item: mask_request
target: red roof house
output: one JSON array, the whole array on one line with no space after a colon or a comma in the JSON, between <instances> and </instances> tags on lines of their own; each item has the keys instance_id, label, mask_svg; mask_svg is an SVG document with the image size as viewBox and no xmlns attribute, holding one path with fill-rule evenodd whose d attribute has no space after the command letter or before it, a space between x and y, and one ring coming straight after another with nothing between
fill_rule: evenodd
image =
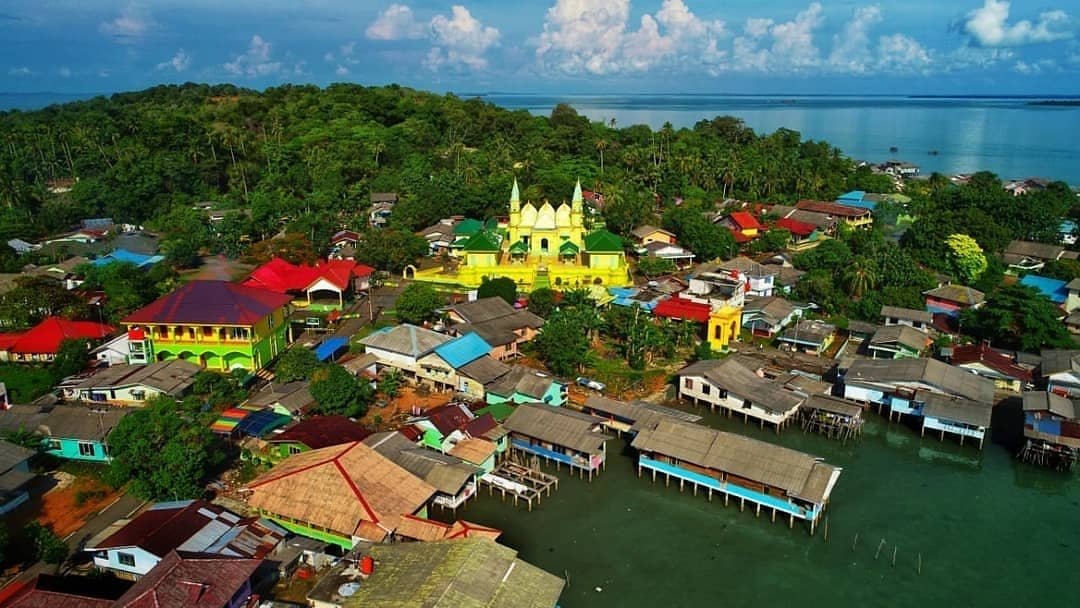
<instances>
[{"instance_id":1,"label":"red roof house","mask_svg":"<svg viewBox=\"0 0 1080 608\"><path fill-rule=\"evenodd\" d=\"M359 441L367 438L372 433L355 422L344 416L337 415L319 416L306 419L290 427L283 432L268 438L271 444L298 443L310 449L320 449L326 447Z\"/></svg>"},{"instance_id":2,"label":"red roof house","mask_svg":"<svg viewBox=\"0 0 1080 608\"><path fill-rule=\"evenodd\" d=\"M675 296L659 302L653 310L654 316L693 321L700 323L707 323L711 313L711 307L709 304L694 302L693 301Z\"/></svg>"},{"instance_id":3,"label":"red roof house","mask_svg":"<svg viewBox=\"0 0 1080 608\"><path fill-rule=\"evenodd\" d=\"M117 600L130 586L131 582L78 576L57 576L46 574L40 574L24 583L14 581L0 591L0 605L4 608L113 608Z\"/></svg>"},{"instance_id":4,"label":"red roof house","mask_svg":"<svg viewBox=\"0 0 1080 608\"><path fill-rule=\"evenodd\" d=\"M126 324L175 324L251 326L288 304L292 299L287 295L268 290L241 285L224 281L198 280L191 282L127 316L122 322Z\"/></svg>"},{"instance_id":5,"label":"red roof house","mask_svg":"<svg viewBox=\"0 0 1080 608\"><path fill-rule=\"evenodd\" d=\"M776 227L788 230L793 235L803 237L809 237L816 229L815 225L788 218L782 218L776 222Z\"/></svg>"},{"instance_id":6,"label":"red roof house","mask_svg":"<svg viewBox=\"0 0 1080 608\"><path fill-rule=\"evenodd\" d=\"M141 578L115 603L114 608L224 608L234 606L243 606L252 593L250 578L262 563L262 559L243 558L172 551L149 573Z\"/></svg>"},{"instance_id":7,"label":"red roof house","mask_svg":"<svg viewBox=\"0 0 1080 608\"><path fill-rule=\"evenodd\" d=\"M730 218L732 222L738 230L745 233L749 231L755 231L765 229L751 213L744 211L735 211L730 213Z\"/></svg>"},{"instance_id":8,"label":"red roof house","mask_svg":"<svg viewBox=\"0 0 1080 608\"><path fill-rule=\"evenodd\" d=\"M71 321L56 317L48 317L32 328L24 332L16 333L0 334L0 353L6 353L7 358L14 361L51 361L55 356L62 342L66 340L99 340L116 331L113 327L105 324L87 321Z\"/></svg>"},{"instance_id":9,"label":"red roof house","mask_svg":"<svg viewBox=\"0 0 1080 608\"><path fill-rule=\"evenodd\" d=\"M339 306L344 306L343 296L344 292L367 289L368 279L375 270L371 267L344 259L322 261L313 266L305 265L296 265L276 257L255 269L242 284L249 287L261 288L280 293L305 294L310 304L315 292L328 291L336 294Z\"/></svg>"}]
</instances>

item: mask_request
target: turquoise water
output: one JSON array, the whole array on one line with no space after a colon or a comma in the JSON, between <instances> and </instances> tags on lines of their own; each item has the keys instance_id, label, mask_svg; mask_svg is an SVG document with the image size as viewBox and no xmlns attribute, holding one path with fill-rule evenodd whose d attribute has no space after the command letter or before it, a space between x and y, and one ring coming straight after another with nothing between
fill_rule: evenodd
<instances>
[{"instance_id":1,"label":"turquoise water","mask_svg":"<svg viewBox=\"0 0 1080 608\"><path fill-rule=\"evenodd\" d=\"M531 512L484 493L457 516L505 530L500 541L519 550L522 557L571 581L560 602L563 607L713 606L1071 606L1076 604L1066 581L1072 580L1080 541L1080 488L1074 475L1054 473L1018 464L1004 446L990 443L984 451L931 437L920 438L913 426L886 421L872 412L861 441L846 446L791 428L781 436L719 417L706 416L707 424L810 452L844 468L829 508L828 542L821 527L812 538L806 526L770 522L767 512L756 518L751 507L741 513L736 503L708 502L705 496L638 476L629 449L620 454L624 439L610 443L608 469L590 484L559 471L560 489Z\"/></svg>"},{"instance_id":2,"label":"turquoise water","mask_svg":"<svg viewBox=\"0 0 1080 608\"><path fill-rule=\"evenodd\" d=\"M853 158L877 162L896 157L919 164L925 174L935 171L951 174L990 169L1005 179L1041 176L1080 185L1080 106L1032 106L1031 99L975 98L839 97L790 96L786 97L687 95L649 96L544 96L499 94L484 96L487 100L507 108L524 109L546 116L557 103L567 102L588 118L607 122L614 118L619 126L646 124L657 129L667 121L676 127L690 127L700 120L722 115L737 116L758 132L771 132L782 127L801 132L804 138L828 141Z\"/></svg>"}]
</instances>

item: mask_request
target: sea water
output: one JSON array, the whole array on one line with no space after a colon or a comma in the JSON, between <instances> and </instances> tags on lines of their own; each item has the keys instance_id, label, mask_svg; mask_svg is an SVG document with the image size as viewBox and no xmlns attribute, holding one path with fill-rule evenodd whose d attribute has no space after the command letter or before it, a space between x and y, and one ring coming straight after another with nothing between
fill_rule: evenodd
<instances>
[{"instance_id":1,"label":"sea water","mask_svg":"<svg viewBox=\"0 0 1080 608\"><path fill-rule=\"evenodd\" d=\"M935 606L1076 606L1073 584L1080 541L1080 490L1075 473L1052 472L1016 462L1011 447L988 441L984 450L949 438L921 437L914 421L892 422L870 411L861 440L844 444L789 426L781 435L699 410L709 425L805 451L843 469L828 506L828 541L822 524L811 537L807 525L797 522L792 530L781 516L773 524L765 508L757 518L750 504L742 513L734 499L726 508L719 494L710 503L702 490L695 497L688 484L681 494L676 480L667 488L661 475L654 484L648 472L637 478L635 462L625 439L609 441L607 469L591 482L546 468L560 477L559 489L530 511L484 491L455 516L504 530L500 541L518 550L520 557L570 581L559 604L564 608L595 607L799 606L805 608L851 606L925 607ZM1018 405L999 406L994 421L1012 443L1021 420Z\"/></svg>"},{"instance_id":2,"label":"sea water","mask_svg":"<svg viewBox=\"0 0 1080 608\"><path fill-rule=\"evenodd\" d=\"M935 171L951 175L989 169L1004 179L1044 177L1080 186L1080 105L1044 105L1031 98L977 98L778 96L657 95L555 96L492 94L482 98L505 108L528 110L546 116L557 103L567 103L592 120L624 126L642 123L656 129L669 122L674 128L691 127L698 121L724 115L737 116L758 133L770 133L782 127L800 132L805 139L824 140L837 147L851 158L875 162L899 158L919 165L924 175Z\"/></svg>"}]
</instances>

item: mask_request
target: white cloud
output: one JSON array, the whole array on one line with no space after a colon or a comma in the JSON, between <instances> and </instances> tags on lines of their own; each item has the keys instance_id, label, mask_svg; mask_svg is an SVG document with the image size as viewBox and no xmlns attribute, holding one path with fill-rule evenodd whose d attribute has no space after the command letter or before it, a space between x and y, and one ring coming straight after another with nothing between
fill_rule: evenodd
<instances>
[{"instance_id":1,"label":"white cloud","mask_svg":"<svg viewBox=\"0 0 1080 608\"><path fill-rule=\"evenodd\" d=\"M342 63L350 65L357 65L361 60L356 56L356 42L349 42L339 46L336 52L332 51L325 53L323 57L324 61L328 63Z\"/></svg>"},{"instance_id":2,"label":"white cloud","mask_svg":"<svg viewBox=\"0 0 1080 608\"><path fill-rule=\"evenodd\" d=\"M1024 75L1033 75L1042 73L1045 71L1050 71L1054 70L1058 67L1056 61L1047 58L1031 62L1026 62L1022 60L1018 60L1013 67L1014 71Z\"/></svg>"},{"instance_id":3,"label":"white cloud","mask_svg":"<svg viewBox=\"0 0 1080 608\"><path fill-rule=\"evenodd\" d=\"M733 42L734 54L730 68L737 71L764 71L776 72L803 71L821 65L820 53L814 42L814 33L824 21L821 3L813 2L804 10L798 13L792 21L777 23L770 19L752 17L745 22L742 35L736 37Z\"/></svg>"},{"instance_id":4,"label":"white cloud","mask_svg":"<svg viewBox=\"0 0 1080 608\"><path fill-rule=\"evenodd\" d=\"M878 47L878 58L877 67L882 70L897 72L923 71L931 66L932 60L930 53L919 43L913 39L902 34L880 36Z\"/></svg>"},{"instance_id":5,"label":"white cloud","mask_svg":"<svg viewBox=\"0 0 1080 608\"><path fill-rule=\"evenodd\" d=\"M558 0L548 9L536 53L540 65L547 70L575 74L605 74L642 72L667 64L676 64L684 68L696 66L711 70L727 55L718 48L718 39L724 32L724 23L719 20L703 20L692 12L683 0L664 0L656 15L644 14L636 30L629 27L630 0Z\"/></svg>"},{"instance_id":6,"label":"white cloud","mask_svg":"<svg viewBox=\"0 0 1080 608\"><path fill-rule=\"evenodd\" d=\"M148 13L136 7L128 7L112 20L101 22L98 27L99 32L110 37L118 43L129 44L137 42L143 38L156 24Z\"/></svg>"},{"instance_id":7,"label":"white cloud","mask_svg":"<svg viewBox=\"0 0 1080 608\"><path fill-rule=\"evenodd\" d=\"M472 15L464 6L454 5L451 11L452 16L436 15L432 20L430 26L435 47L431 50L425 63L430 69L437 69L443 65L462 66L476 70L487 68L487 61L484 55L490 48L498 44L500 33L496 28L484 25Z\"/></svg>"},{"instance_id":8,"label":"white cloud","mask_svg":"<svg viewBox=\"0 0 1080 608\"><path fill-rule=\"evenodd\" d=\"M181 47L170 60L157 64L156 69L159 70L173 69L177 72L185 72L189 66L190 68L191 58Z\"/></svg>"},{"instance_id":9,"label":"white cloud","mask_svg":"<svg viewBox=\"0 0 1080 608\"><path fill-rule=\"evenodd\" d=\"M233 61L223 64L224 69L231 74L251 77L271 75L280 72L283 64L279 61L271 60L272 45L256 33L252 38L245 53L234 57Z\"/></svg>"},{"instance_id":10,"label":"white cloud","mask_svg":"<svg viewBox=\"0 0 1080 608\"><path fill-rule=\"evenodd\" d=\"M345 76L349 75L350 71L347 67L339 64L334 72L338 76Z\"/></svg>"},{"instance_id":11,"label":"white cloud","mask_svg":"<svg viewBox=\"0 0 1080 608\"><path fill-rule=\"evenodd\" d=\"M366 29L365 34L368 39L379 40L419 39L425 37L426 32L425 24L418 22L409 6L398 4L392 4L387 8Z\"/></svg>"},{"instance_id":12,"label":"white cloud","mask_svg":"<svg viewBox=\"0 0 1080 608\"><path fill-rule=\"evenodd\" d=\"M1006 0L985 0L984 5L969 12L966 19L961 26L963 32L967 34L975 44L984 47L1010 47L1049 42L1071 38L1073 34L1071 30L1072 22L1070 16L1061 10L1053 10L1040 13L1036 22L1021 20L1011 25L1007 23L1011 4Z\"/></svg>"},{"instance_id":13,"label":"white cloud","mask_svg":"<svg viewBox=\"0 0 1080 608\"><path fill-rule=\"evenodd\" d=\"M21 66L19 67L14 67L8 70L8 75L13 76L28 76L33 74L32 70L26 66Z\"/></svg>"},{"instance_id":14,"label":"white cloud","mask_svg":"<svg viewBox=\"0 0 1080 608\"><path fill-rule=\"evenodd\" d=\"M870 67L868 60L870 56L870 29L882 21L883 16L880 8L877 4L856 9L852 17L833 38L833 46L828 61L830 66L837 70L858 73L866 72Z\"/></svg>"}]
</instances>

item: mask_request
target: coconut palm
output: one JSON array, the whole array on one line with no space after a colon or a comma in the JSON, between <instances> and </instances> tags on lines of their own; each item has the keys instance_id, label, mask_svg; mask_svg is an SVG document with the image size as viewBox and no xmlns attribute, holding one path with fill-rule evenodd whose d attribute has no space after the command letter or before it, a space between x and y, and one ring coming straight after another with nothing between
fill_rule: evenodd
<instances>
[{"instance_id":1,"label":"coconut palm","mask_svg":"<svg viewBox=\"0 0 1080 608\"><path fill-rule=\"evenodd\" d=\"M848 287L849 293L856 300L861 299L866 292L871 290L875 287L877 280L876 269L871 261L864 258L855 258L849 265L845 275L845 281Z\"/></svg>"}]
</instances>

